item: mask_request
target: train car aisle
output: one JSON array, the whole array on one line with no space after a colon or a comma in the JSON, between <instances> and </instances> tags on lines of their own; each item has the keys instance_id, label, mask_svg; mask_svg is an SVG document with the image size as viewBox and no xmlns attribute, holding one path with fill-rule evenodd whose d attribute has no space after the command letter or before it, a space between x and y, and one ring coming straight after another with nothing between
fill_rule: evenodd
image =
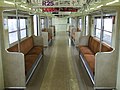
<instances>
[{"instance_id":1,"label":"train car aisle","mask_svg":"<svg viewBox=\"0 0 120 90\"><path fill-rule=\"evenodd\" d=\"M65 31L61 31L57 32L57 33L53 47L53 51L52 49L50 60L48 65L47 70L43 79L43 81L41 85L40 90L80 90L79 87L76 75L75 74L75 73L72 62L71 47L68 46L68 39L67 35Z\"/></svg>"}]
</instances>

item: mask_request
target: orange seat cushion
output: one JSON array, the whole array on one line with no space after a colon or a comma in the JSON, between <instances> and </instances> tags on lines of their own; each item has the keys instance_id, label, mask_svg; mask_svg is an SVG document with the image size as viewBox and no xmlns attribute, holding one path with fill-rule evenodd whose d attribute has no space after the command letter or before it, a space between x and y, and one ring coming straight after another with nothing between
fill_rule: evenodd
<instances>
[{"instance_id":1,"label":"orange seat cushion","mask_svg":"<svg viewBox=\"0 0 120 90\"><path fill-rule=\"evenodd\" d=\"M26 39L20 43L20 50L23 54L27 54L33 47L33 39L34 38L30 37Z\"/></svg>"},{"instance_id":2,"label":"orange seat cushion","mask_svg":"<svg viewBox=\"0 0 120 90\"><path fill-rule=\"evenodd\" d=\"M18 44L15 45L7 49L9 52L18 52Z\"/></svg>"},{"instance_id":3,"label":"orange seat cushion","mask_svg":"<svg viewBox=\"0 0 120 90\"><path fill-rule=\"evenodd\" d=\"M95 67L95 56L93 55L85 54L84 57L86 61L87 61L89 66L90 66L91 71L94 73Z\"/></svg>"},{"instance_id":4,"label":"orange seat cushion","mask_svg":"<svg viewBox=\"0 0 120 90\"><path fill-rule=\"evenodd\" d=\"M39 55L35 55L34 54L30 55L25 55L25 72L27 73L31 68L33 64L36 60L38 56Z\"/></svg>"},{"instance_id":5,"label":"orange seat cushion","mask_svg":"<svg viewBox=\"0 0 120 90\"><path fill-rule=\"evenodd\" d=\"M31 54L39 55L42 51L42 47L38 46L34 46L29 52L27 55L33 55Z\"/></svg>"},{"instance_id":6,"label":"orange seat cushion","mask_svg":"<svg viewBox=\"0 0 120 90\"><path fill-rule=\"evenodd\" d=\"M78 47L80 51L80 53L82 53L90 68L94 75L95 70L94 72L95 68L95 54L100 51L100 42L97 38L90 36L88 42L88 46L80 46ZM102 43L101 48L101 52L108 52L113 50L111 47L104 43Z\"/></svg>"},{"instance_id":7,"label":"orange seat cushion","mask_svg":"<svg viewBox=\"0 0 120 90\"><path fill-rule=\"evenodd\" d=\"M88 48L90 47L84 46L79 46L79 48L80 52L84 55L85 54L93 54L91 55L95 54Z\"/></svg>"}]
</instances>

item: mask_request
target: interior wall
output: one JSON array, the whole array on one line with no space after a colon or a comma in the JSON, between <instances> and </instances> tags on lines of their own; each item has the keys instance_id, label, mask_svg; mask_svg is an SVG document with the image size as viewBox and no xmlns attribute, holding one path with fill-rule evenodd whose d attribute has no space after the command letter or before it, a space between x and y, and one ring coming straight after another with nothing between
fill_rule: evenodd
<instances>
[{"instance_id":1,"label":"interior wall","mask_svg":"<svg viewBox=\"0 0 120 90\"><path fill-rule=\"evenodd\" d=\"M118 56L118 64L117 77L117 90L120 90L120 25L119 26L120 20L120 18L117 18L118 28L117 26L118 33L117 33L118 35L119 33L118 38L116 45L118 45L119 49ZM118 17L120 17L120 11L118 14Z\"/></svg>"},{"instance_id":2,"label":"interior wall","mask_svg":"<svg viewBox=\"0 0 120 90\"><path fill-rule=\"evenodd\" d=\"M3 24L2 20L3 22L2 15L2 10L0 10L0 90L3 90L4 88L4 82L3 73L3 69L2 58L2 54L1 56L2 52L2 47L3 43L2 45L3 40L2 42L3 38L2 35L3 37L2 33L3 35L2 31L3 33Z\"/></svg>"},{"instance_id":3,"label":"interior wall","mask_svg":"<svg viewBox=\"0 0 120 90\"><path fill-rule=\"evenodd\" d=\"M85 16L83 16L81 17L82 21L82 35L85 35Z\"/></svg>"},{"instance_id":4,"label":"interior wall","mask_svg":"<svg viewBox=\"0 0 120 90\"><path fill-rule=\"evenodd\" d=\"M33 21L33 17L31 16L29 17L28 18L28 24L27 22L28 28L28 36L34 35L34 30Z\"/></svg>"},{"instance_id":5,"label":"interior wall","mask_svg":"<svg viewBox=\"0 0 120 90\"><path fill-rule=\"evenodd\" d=\"M92 25L92 17L93 16L89 15L89 19L88 26L88 34L91 35Z\"/></svg>"},{"instance_id":6,"label":"interior wall","mask_svg":"<svg viewBox=\"0 0 120 90\"><path fill-rule=\"evenodd\" d=\"M67 18L59 18L55 17L57 18L52 18L52 25L55 25L57 31L66 31L67 29L67 24L68 26L67 22Z\"/></svg>"}]
</instances>

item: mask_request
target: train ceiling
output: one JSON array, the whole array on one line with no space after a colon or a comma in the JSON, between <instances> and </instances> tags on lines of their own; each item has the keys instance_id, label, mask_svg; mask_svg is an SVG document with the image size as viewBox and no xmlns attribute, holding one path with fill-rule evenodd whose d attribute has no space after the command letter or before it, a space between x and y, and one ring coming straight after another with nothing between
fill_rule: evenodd
<instances>
[{"instance_id":1,"label":"train ceiling","mask_svg":"<svg viewBox=\"0 0 120 90\"><path fill-rule=\"evenodd\" d=\"M70 12L72 13L77 12L84 6L86 5L84 4L88 4L90 1L94 1L92 0L2 0L4 1L13 2L18 5L19 5L24 8L25 8L27 7L23 5L27 5L26 4L32 7L29 8L35 12L45 12L50 13L55 16L59 16L60 15L61 17L61 14L66 16L70 14Z\"/></svg>"},{"instance_id":2,"label":"train ceiling","mask_svg":"<svg viewBox=\"0 0 120 90\"><path fill-rule=\"evenodd\" d=\"M97 0L0 0L0 2L3 1L13 2L21 4L19 3L25 3L32 4L34 8L40 8L43 7L41 8L48 7L80 7L86 4L88 4L93 1L99 1Z\"/></svg>"},{"instance_id":3,"label":"train ceiling","mask_svg":"<svg viewBox=\"0 0 120 90\"><path fill-rule=\"evenodd\" d=\"M75 15L76 13L87 12L91 10L93 10L96 8L92 8L95 6L92 5L96 5L95 7L98 8L104 5L103 4L103 3L107 3L110 4L116 2L118 2L118 0L4 0L0 0L0 4L3 1L5 3L5 2L10 4L14 4L15 7L17 5L24 9L27 9L28 11L40 13L42 14L43 13L49 13L49 15L51 14L55 16L63 15L67 16L65 15L71 15L69 14ZM97 3L101 3L97 5L99 6L97 6L96 2ZM3 4L4 7L5 4L4 4ZM93 6L93 7L91 7L89 6Z\"/></svg>"}]
</instances>

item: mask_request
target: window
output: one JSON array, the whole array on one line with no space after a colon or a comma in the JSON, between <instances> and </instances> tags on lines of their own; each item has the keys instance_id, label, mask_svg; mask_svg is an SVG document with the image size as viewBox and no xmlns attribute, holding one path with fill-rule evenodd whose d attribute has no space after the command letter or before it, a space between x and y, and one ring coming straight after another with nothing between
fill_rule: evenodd
<instances>
[{"instance_id":1,"label":"window","mask_svg":"<svg viewBox=\"0 0 120 90\"><path fill-rule=\"evenodd\" d=\"M100 38L101 26L101 18L97 18L96 20L95 31L95 36L99 38Z\"/></svg>"},{"instance_id":2,"label":"window","mask_svg":"<svg viewBox=\"0 0 120 90\"><path fill-rule=\"evenodd\" d=\"M19 27L19 30L17 30L17 19L16 18L10 17L8 18L8 33L9 33L9 44L11 44L15 42L18 41L18 38L22 39L22 38L27 37L27 26L26 26L26 19L25 18L20 18L18 19L18 27ZM19 34L19 35L18 34ZM18 36L19 36L19 37Z\"/></svg>"},{"instance_id":3,"label":"window","mask_svg":"<svg viewBox=\"0 0 120 90\"><path fill-rule=\"evenodd\" d=\"M69 22L71 26L72 24L72 18L69 18Z\"/></svg>"},{"instance_id":4,"label":"window","mask_svg":"<svg viewBox=\"0 0 120 90\"><path fill-rule=\"evenodd\" d=\"M83 19L79 18L79 29L82 30L82 20Z\"/></svg>"},{"instance_id":5,"label":"window","mask_svg":"<svg viewBox=\"0 0 120 90\"><path fill-rule=\"evenodd\" d=\"M41 18L41 27L42 29L45 28L45 22L44 18Z\"/></svg>"},{"instance_id":6,"label":"window","mask_svg":"<svg viewBox=\"0 0 120 90\"><path fill-rule=\"evenodd\" d=\"M17 22L16 19L8 19L8 24L9 36L9 42L10 44L14 42L18 41L17 26Z\"/></svg>"},{"instance_id":7,"label":"window","mask_svg":"<svg viewBox=\"0 0 120 90\"><path fill-rule=\"evenodd\" d=\"M104 20L104 24L103 37L103 41L108 42L106 43L111 44L112 38L112 31L113 27L112 22L112 18L105 18Z\"/></svg>"},{"instance_id":8,"label":"window","mask_svg":"<svg viewBox=\"0 0 120 90\"><path fill-rule=\"evenodd\" d=\"M88 29L88 16L86 16L85 19L85 32L87 36L89 32Z\"/></svg>"},{"instance_id":9,"label":"window","mask_svg":"<svg viewBox=\"0 0 120 90\"><path fill-rule=\"evenodd\" d=\"M95 18L95 36L99 38L100 38L100 33L101 35L101 37L102 41L103 41L109 44L110 46L112 42L112 36L113 22L113 17L115 16L110 16L108 17L104 17L103 20L103 31L101 28L101 18Z\"/></svg>"},{"instance_id":10,"label":"window","mask_svg":"<svg viewBox=\"0 0 120 90\"><path fill-rule=\"evenodd\" d=\"M33 16L34 22L34 35L36 35L37 37L38 33L38 20L37 15L35 15Z\"/></svg>"},{"instance_id":11,"label":"window","mask_svg":"<svg viewBox=\"0 0 120 90\"><path fill-rule=\"evenodd\" d=\"M27 30L26 23L26 19L20 19L20 33L21 39L25 37L27 37Z\"/></svg>"}]
</instances>

